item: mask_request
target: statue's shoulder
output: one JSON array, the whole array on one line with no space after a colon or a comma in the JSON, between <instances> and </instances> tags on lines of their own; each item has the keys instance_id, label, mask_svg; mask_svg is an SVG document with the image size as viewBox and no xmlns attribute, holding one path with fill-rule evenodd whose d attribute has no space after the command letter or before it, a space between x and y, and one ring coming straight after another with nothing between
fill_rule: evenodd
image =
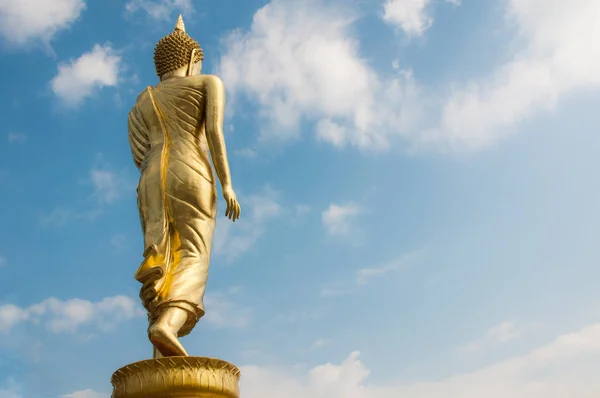
<instances>
[{"instance_id":1,"label":"statue's shoulder","mask_svg":"<svg viewBox=\"0 0 600 398\"><path fill-rule=\"evenodd\" d=\"M136 99L136 104L141 102L148 97L148 91L152 88L149 86L147 86L139 93Z\"/></svg>"},{"instance_id":2,"label":"statue's shoulder","mask_svg":"<svg viewBox=\"0 0 600 398\"><path fill-rule=\"evenodd\" d=\"M138 95L136 99L136 101L132 108L130 110L129 114L136 112L137 112L137 109L138 105L148 98L148 91L152 88L149 86L143 89Z\"/></svg>"},{"instance_id":3,"label":"statue's shoulder","mask_svg":"<svg viewBox=\"0 0 600 398\"><path fill-rule=\"evenodd\" d=\"M202 74L200 75L190 76L185 79L190 79L190 83L200 89L204 90L209 89L216 86L222 86L223 84L221 80L218 76L209 74Z\"/></svg>"}]
</instances>

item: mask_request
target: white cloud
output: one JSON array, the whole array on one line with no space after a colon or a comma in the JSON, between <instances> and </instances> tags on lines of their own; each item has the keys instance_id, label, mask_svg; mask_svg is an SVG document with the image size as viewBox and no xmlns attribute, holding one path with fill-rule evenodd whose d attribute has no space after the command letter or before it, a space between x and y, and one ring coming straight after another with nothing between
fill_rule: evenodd
<instances>
[{"instance_id":1,"label":"white cloud","mask_svg":"<svg viewBox=\"0 0 600 398\"><path fill-rule=\"evenodd\" d=\"M362 148L384 148L388 146L390 126L403 132L419 112L413 105L419 102L411 100L419 94L410 71L401 71L389 81L382 81L359 53L359 41L351 35L351 26L357 16L349 9L315 0L296 2L274 0L256 12L249 32L236 31L225 38L226 51L220 61L220 73L232 97L247 95L259 105L260 115L264 122L258 142L264 144L289 141L298 137L299 124L304 118L317 123L316 138L339 146L352 145Z\"/></svg>"},{"instance_id":2,"label":"white cloud","mask_svg":"<svg viewBox=\"0 0 600 398\"><path fill-rule=\"evenodd\" d=\"M119 78L121 58L108 43L105 46L95 45L91 51L83 54L78 58L67 63L63 63L58 65L58 73L51 82L51 87L54 93L68 106L75 106L79 105L87 98L91 96L98 90L104 87L116 86Z\"/></svg>"},{"instance_id":3,"label":"white cloud","mask_svg":"<svg viewBox=\"0 0 600 398\"><path fill-rule=\"evenodd\" d=\"M63 396L63 398L109 398L111 394L102 393L89 389L85 389L87 390L77 391Z\"/></svg>"},{"instance_id":4,"label":"white cloud","mask_svg":"<svg viewBox=\"0 0 600 398\"><path fill-rule=\"evenodd\" d=\"M24 134L14 133L9 133L7 137L8 142L11 143L15 143L27 141L28 137Z\"/></svg>"},{"instance_id":5,"label":"white cloud","mask_svg":"<svg viewBox=\"0 0 600 398\"><path fill-rule=\"evenodd\" d=\"M103 159L102 154L98 154L96 161L96 165L92 167L87 177L80 182L91 187L92 191L90 198L94 203L88 203L89 208L79 209L69 207L61 206L56 207L48 213L42 215L40 219L42 225L46 226L61 227L73 221L93 221L101 215L107 206L112 204L128 192L133 193L135 188L135 183L126 173L114 171ZM111 243L117 245L115 240L120 238L114 237Z\"/></svg>"},{"instance_id":6,"label":"white cloud","mask_svg":"<svg viewBox=\"0 0 600 398\"><path fill-rule=\"evenodd\" d=\"M508 321L501 324L495 326L490 329L487 333L487 337L490 339L501 342L506 342L517 338L521 335L521 331L517 329L516 324L512 321Z\"/></svg>"},{"instance_id":7,"label":"white cloud","mask_svg":"<svg viewBox=\"0 0 600 398\"><path fill-rule=\"evenodd\" d=\"M239 149L234 151L234 154L238 156L250 159L256 158L258 154L257 151L251 148L242 148L244 149Z\"/></svg>"},{"instance_id":8,"label":"white cloud","mask_svg":"<svg viewBox=\"0 0 600 398\"><path fill-rule=\"evenodd\" d=\"M568 397L591 398L600 395L600 382L595 371L600 363L600 324L593 324L578 332L562 335L549 344L536 349L525 355L511 358L478 370L438 380L404 383L377 383L369 382L370 371L360 359L359 352L354 352L340 364L329 363L315 367L300 375L297 369L276 369L258 366L242 366L241 371L244 376L241 380L241 394L248 398L256 398L268 396L284 396L290 398L303 398L308 396L318 398L437 398L441 396L452 398L564 398ZM86 390L64 396L72 398L103 398L109 395ZM14 394L6 397L20 397L13 387Z\"/></svg>"},{"instance_id":9,"label":"white cloud","mask_svg":"<svg viewBox=\"0 0 600 398\"><path fill-rule=\"evenodd\" d=\"M2 267L6 265L6 259L4 257L0 256L0 267Z\"/></svg>"},{"instance_id":10,"label":"white cloud","mask_svg":"<svg viewBox=\"0 0 600 398\"><path fill-rule=\"evenodd\" d=\"M53 209L53 210L46 214L41 215L40 220L41 224L45 226L50 226L61 227L67 224L70 220L74 218L72 211L63 207L57 207Z\"/></svg>"},{"instance_id":11,"label":"white cloud","mask_svg":"<svg viewBox=\"0 0 600 398\"><path fill-rule=\"evenodd\" d=\"M357 284L366 284L371 279L375 277L380 277L399 269L406 267L412 263L423 254L421 251L416 251L401 256L393 260L378 266L359 269L357 272L356 281Z\"/></svg>"},{"instance_id":12,"label":"white cloud","mask_svg":"<svg viewBox=\"0 0 600 398\"><path fill-rule=\"evenodd\" d=\"M16 325L24 321L28 318L28 311L24 310L17 306L10 304L5 304L0 306L0 331L5 331L9 330Z\"/></svg>"},{"instance_id":13,"label":"white cloud","mask_svg":"<svg viewBox=\"0 0 600 398\"><path fill-rule=\"evenodd\" d=\"M208 293L205 298L206 315L203 319L208 323L218 327L228 327L239 328L247 326L250 323L252 312L250 308L240 306L231 301L222 293ZM230 295L234 294L230 291Z\"/></svg>"},{"instance_id":14,"label":"white cloud","mask_svg":"<svg viewBox=\"0 0 600 398\"><path fill-rule=\"evenodd\" d=\"M475 341L460 347L462 351L471 352L478 351L510 342L519 338L523 335L524 329L520 327L513 321L507 321L494 326L489 329L483 339Z\"/></svg>"},{"instance_id":15,"label":"white cloud","mask_svg":"<svg viewBox=\"0 0 600 398\"><path fill-rule=\"evenodd\" d=\"M372 279L384 277L386 275L412 265L424 254L424 250L417 250L400 256L384 263L376 266L360 268L355 273L355 278L349 281L340 281L339 278L336 282L326 284L321 287L320 292L320 297L337 297L353 293L360 287L369 283Z\"/></svg>"},{"instance_id":16,"label":"white cloud","mask_svg":"<svg viewBox=\"0 0 600 398\"><path fill-rule=\"evenodd\" d=\"M428 14L428 9L432 0L387 0L384 4L384 12L382 18L387 22L397 25L409 36L422 36L425 31L433 24L433 18ZM459 4L459 0L445 0L456 5Z\"/></svg>"},{"instance_id":17,"label":"white cloud","mask_svg":"<svg viewBox=\"0 0 600 398\"><path fill-rule=\"evenodd\" d=\"M87 300L79 299L60 300L52 297L26 308L22 308L12 304L0 305L0 332L7 332L17 325L27 321L37 324L41 323L49 330L56 333L76 333L81 326L94 325L102 331L108 331L118 323L144 314L135 300L124 296L106 297L98 302L91 302Z\"/></svg>"},{"instance_id":18,"label":"white cloud","mask_svg":"<svg viewBox=\"0 0 600 398\"><path fill-rule=\"evenodd\" d=\"M57 207L48 213L41 215L40 222L43 226L50 227L63 227L70 222L83 220L88 221L93 221L102 213L102 209L98 208L81 212L71 209L63 207Z\"/></svg>"},{"instance_id":19,"label":"white cloud","mask_svg":"<svg viewBox=\"0 0 600 398\"><path fill-rule=\"evenodd\" d=\"M38 40L47 45L59 31L69 28L79 17L86 6L85 0L21 0L17 1L9 0L0 0L0 33L7 42L14 45L25 45Z\"/></svg>"},{"instance_id":20,"label":"white cloud","mask_svg":"<svg viewBox=\"0 0 600 398\"><path fill-rule=\"evenodd\" d=\"M249 31L236 30L224 39L225 51L220 63L220 72L232 98L245 94L258 106L262 125L259 141L262 145L285 142L298 138L302 120L313 121L315 138L341 148L348 145L363 149L387 149L398 137L420 149L480 149L493 144L516 128L522 120L553 108L566 94L584 90L597 90L600 85L600 50L595 41L600 34L600 26L595 17L600 14L600 2L593 0L558 1L532 0L506 0L508 21L517 35L507 44L513 53L505 54L509 60L480 79L463 82L450 82L427 88L416 81L410 68L397 64L392 76L381 75L359 54L360 42L351 26L357 16L351 9L314 0L302 3L273 0L255 13ZM387 0L383 16L389 22L394 22L413 34L421 34L430 23L427 11L434 3L429 0Z\"/></svg>"},{"instance_id":21,"label":"white cloud","mask_svg":"<svg viewBox=\"0 0 600 398\"><path fill-rule=\"evenodd\" d=\"M322 214L322 222L329 234L336 235L346 235L350 233L352 220L362 212L361 208L356 204L351 202L346 204L340 205L332 203Z\"/></svg>"},{"instance_id":22,"label":"white cloud","mask_svg":"<svg viewBox=\"0 0 600 398\"><path fill-rule=\"evenodd\" d=\"M125 192L133 185L128 180L124 178L122 174L108 169L95 167L90 172L90 180L94 189L94 195L102 204L112 204Z\"/></svg>"},{"instance_id":23,"label":"white cloud","mask_svg":"<svg viewBox=\"0 0 600 398\"><path fill-rule=\"evenodd\" d=\"M312 344L311 348L316 349L321 348L329 344L330 342L329 340L325 339L318 339Z\"/></svg>"},{"instance_id":24,"label":"white cloud","mask_svg":"<svg viewBox=\"0 0 600 398\"><path fill-rule=\"evenodd\" d=\"M420 36L430 27L433 21L432 18L425 13L425 7L431 0L387 0L384 5L384 9L383 20L399 25L407 35L411 35Z\"/></svg>"},{"instance_id":25,"label":"white cloud","mask_svg":"<svg viewBox=\"0 0 600 398\"><path fill-rule=\"evenodd\" d=\"M134 192L136 183L126 172L115 170L104 158L103 153L96 154L95 164L90 171L88 177L85 181L86 184L91 184L93 191L92 197L96 199L100 206L112 204L127 192Z\"/></svg>"},{"instance_id":26,"label":"white cloud","mask_svg":"<svg viewBox=\"0 0 600 398\"><path fill-rule=\"evenodd\" d=\"M158 20L168 20L173 12L173 11L177 10L184 13L189 13L193 11L192 0L130 0L126 3L125 8L127 13L133 13L143 11L151 17Z\"/></svg>"},{"instance_id":27,"label":"white cloud","mask_svg":"<svg viewBox=\"0 0 600 398\"><path fill-rule=\"evenodd\" d=\"M62 227L73 221L94 221L102 214L106 206L114 203L126 193L134 190L135 184L122 173L117 172L104 165L99 166L95 166L90 170L89 175L84 181L85 184L91 185L93 191L90 198L95 202L86 209L58 206L48 213L41 215L40 221L43 226ZM123 237L112 237L111 242L117 249L119 244L116 240Z\"/></svg>"},{"instance_id":28,"label":"white cloud","mask_svg":"<svg viewBox=\"0 0 600 398\"><path fill-rule=\"evenodd\" d=\"M252 247L264 233L266 225L269 221L279 216L283 213L284 209L278 201L278 193L267 187L262 193L246 197L240 197L240 204L242 208L242 213L239 220L233 223L228 219L223 217L218 220L213 242L213 250L216 255L225 257L230 262L235 261L238 257L252 248Z\"/></svg>"},{"instance_id":29,"label":"white cloud","mask_svg":"<svg viewBox=\"0 0 600 398\"><path fill-rule=\"evenodd\" d=\"M520 122L538 113L551 110L561 98L570 93L585 90L596 90L600 85L600 50L596 39L600 34L600 27L597 23L597 17L600 13L600 2L593 0L558 1L532 0L508 0L508 17L516 24L519 40L525 43L510 61L500 66L488 77L459 86L447 101L443 110L441 127L428 138L437 141L443 138L455 146L477 149L494 143Z\"/></svg>"},{"instance_id":30,"label":"white cloud","mask_svg":"<svg viewBox=\"0 0 600 398\"><path fill-rule=\"evenodd\" d=\"M299 375L289 371L284 371L255 366L242 367L241 393L244 397L253 398L268 396L284 396L288 398L302 398L306 397L323 398L436 398L440 397L457 398L572 398L591 398L600 395L600 382L596 370L600 362L600 323L585 328L579 332L561 336L553 342L535 350L526 355L512 358L474 372L456 375L442 380L405 384L393 383L382 385L368 382L369 370L360 360L357 352L351 354L345 361L338 365L330 363L313 368L307 374Z\"/></svg>"}]
</instances>

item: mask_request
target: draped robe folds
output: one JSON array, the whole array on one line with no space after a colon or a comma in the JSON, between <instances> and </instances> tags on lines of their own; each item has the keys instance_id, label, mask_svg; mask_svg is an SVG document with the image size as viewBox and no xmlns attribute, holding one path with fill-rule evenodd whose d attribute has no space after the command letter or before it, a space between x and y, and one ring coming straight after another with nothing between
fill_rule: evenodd
<instances>
[{"instance_id":1,"label":"draped robe folds","mask_svg":"<svg viewBox=\"0 0 600 398\"><path fill-rule=\"evenodd\" d=\"M178 307L188 312L188 319L179 332L180 337L189 333L204 314L203 300L208 274L211 246L215 223L217 207L216 187L204 128L205 98L194 77L167 79L153 88L149 86L141 93L129 114L128 126L130 144L134 160L141 173L137 191L138 204L144 239L144 259L134 276L142 285L140 297L152 324L165 308Z\"/></svg>"}]
</instances>

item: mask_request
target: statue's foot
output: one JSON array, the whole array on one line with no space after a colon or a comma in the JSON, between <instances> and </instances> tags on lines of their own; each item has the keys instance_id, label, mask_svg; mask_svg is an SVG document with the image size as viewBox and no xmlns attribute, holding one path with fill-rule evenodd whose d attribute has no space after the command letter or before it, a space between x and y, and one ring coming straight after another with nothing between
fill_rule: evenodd
<instances>
[{"instance_id":1,"label":"statue's foot","mask_svg":"<svg viewBox=\"0 0 600 398\"><path fill-rule=\"evenodd\" d=\"M175 333L174 333L167 328L159 324L155 324L150 327L148 332L150 340L154 346L164 357L173 356L188 356L186 351L179 341Z\"/></svg>"}]
</instances>

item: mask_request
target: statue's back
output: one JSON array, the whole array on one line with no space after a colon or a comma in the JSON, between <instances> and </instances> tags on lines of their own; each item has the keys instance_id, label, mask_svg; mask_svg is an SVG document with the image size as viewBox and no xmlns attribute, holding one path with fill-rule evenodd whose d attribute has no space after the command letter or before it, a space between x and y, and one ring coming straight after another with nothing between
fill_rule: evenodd
<instances>
[{"instance_id":1,"label":"statue's back","mask_svg":"<svg viewBox=\"0 0 600 398\"><path fill-rule=\"evenodd\" d=\"M160 313L160 309L175 305L185 310L190 315L180 331L182 335L188 334L198 319L204 314L203 299L217 208L216 188L204 128L204 97L195 77L170 79L143 90L129 115L129 138L134 159L140 166L141 174L138 186L138 204L144 231L145 259L136 273L136 279L144 285L142 298L150 313ZM171 275L167 282L161 275Z\"/></svg>"},{"instance_id":2,"label":"statue's back","mask_svg":"<svg viewBox=\"0 0 600 398\"><path fill-rule=\"evenodd\" d=\"M166 80L153 87L147 87L139 96L129 115L129 126L130 142L135 163L140 167L148 158L153 156L152 152L160 151L167 138L171 146L172 155L194 159L202 164L203 176L211 181L214 180L208 154L208 145L204 127L205 117L205 98L203 90L203 76L192 76L184 78L174 78Z\"/></svg>"}]
</instances>

